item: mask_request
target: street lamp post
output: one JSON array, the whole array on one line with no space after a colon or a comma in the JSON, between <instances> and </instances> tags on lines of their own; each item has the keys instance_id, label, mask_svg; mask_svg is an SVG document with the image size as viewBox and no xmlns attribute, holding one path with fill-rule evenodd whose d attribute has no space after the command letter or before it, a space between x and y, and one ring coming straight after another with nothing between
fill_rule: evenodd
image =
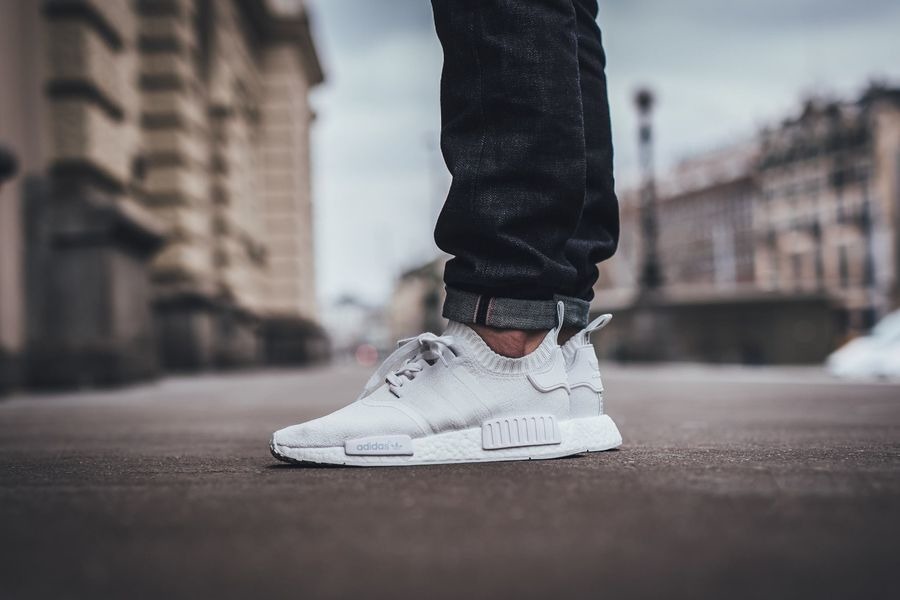
<instances>
[{"instance_id":1,"label":"street lamp post","mask_svg":"<svg viewBox=\"0 0 900 600\"><path fill-rule=\"evenodd\" d=\"M639 279L642 292L654 291L663 285L663 276L658 254L658 230L657 207L652 146L652 128L651 115L655 99L653 94L648 88L640 88L634 98L639 118L639 156L642 180L641 184L640 205L642 241L643 249L641 270Z\"/></svg>"}]
</instances>

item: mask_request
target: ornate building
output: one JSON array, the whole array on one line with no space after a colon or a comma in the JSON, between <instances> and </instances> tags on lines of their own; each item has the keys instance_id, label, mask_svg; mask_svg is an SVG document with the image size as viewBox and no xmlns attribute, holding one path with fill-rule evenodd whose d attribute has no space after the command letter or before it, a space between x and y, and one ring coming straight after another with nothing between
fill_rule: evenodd
<instances>
[{"instance_id":1,"label":"ornate building","mask_svg":"<svg viewBox=\"0 0 900 600\"><path fill-rule=\"evenodd\" d=\"M266 321L310 323L316 319L309 162L310 89L324 79L301 0L16 0L0 3L0 86L0 142L11 147L20 157L22 176L3 189L0 246L0 357L6 356L7 371L41 384L119 381L153 374L160 365L185 370L256 362L267 356Z\"/></svg>"},{"instance_id":2,"label":"ornate building","mask_svg":"<svg viewBox=\"0 0 900 600\"><path fill-rule=\"evenodd\" d=\"M659 258L665 286L669 293L731 293L754 285L754 236L752 226L753 199L759 194L754 167L759 147L754 143L744 143L693 157L680 163L657 183L659 223ZM636 292L642 244L639 209L639 189L627 189L620 194L621 237L619 250L613 259L601 265L601 276L598 282L598 293L607 298L613 296L620 302L629 302Z\"/></svg>"},{"instance_id":3,"label":"ornate building","mask_svg":"<svg viewBox=\"0 0 900 600\"><path fill-rule=\"evenodd\" d=\"M780 127L761 132L762 148L758 169L761 190L754 207L757 282L760 287L782 291L823 290L838 302L842 324L854 331L871 326L875 318L898 305L898 252L900 248L900 110L900 89L873 87L858 100L850 102L812 100L806 104L800 116L785 121Z\"/></svg>"},{"instance_id":4,"label":"ornate building","mask_svg":"<svg viewBox=\"0 0 900 600\"><path fill-rule=\"evenodd\" d=\"M646 307L666 314L669 337L691 342L671 356L713 361L738 348L728 359L752 362L819 361L844 337L864 331L878 318L900 304L900 89L874 85L855 101L814 100L807 103L799 115L763 131L748 142L689 159L659 179L657 204L660 224L657 243L664 284L659 307ZM619 310L619 323L629 323L629 312L637 307L642 245L638 189L620 193L622 230L619 253L602 266L595 302L596 310ZM623 331L618 343L625 348L636 333Z\"/></svg>"}]
</instances>

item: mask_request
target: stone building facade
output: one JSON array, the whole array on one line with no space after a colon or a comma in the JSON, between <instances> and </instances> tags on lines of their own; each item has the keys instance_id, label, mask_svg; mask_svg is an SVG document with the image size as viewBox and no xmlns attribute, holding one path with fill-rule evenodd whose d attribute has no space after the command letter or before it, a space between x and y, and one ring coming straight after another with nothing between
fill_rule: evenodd
<instances>
[{"instance_id":1,"label":"stone building facade","mask_svg":"<svg viewBox=\"0 0 900 600\"><path fill-rule=\"evenodd\" d=\"M400 275L395 285L387 314L388 328L393 340L410 337L426 331L439 334L445 329L447 321L442 316L442 307L446 293L443 281L443 271L449 256L443 255L423 265L406 271Z\"/></svg>"},{"instance_id":2,"label":"stone building facade","mask_svg":"<svg viewBox=\"0 0 900 600\"><path fill-rule=\"evenodd\" d=\"M864 331L880 316L900 306L900 89L875 85L854 101L816 100L807 103L799 115L763 131L748 142L691 158L658 179L659 254L664 280L656 312L670 313L670 338L694 339L692 353L683 348L684 358L711 360L744 344L744 348L733 360L766 361L818 360L845 337ZM638 276L642 250L638 189L620 193L622 238L618 254L602 265L596 291L595 310L617 310L625 316L639 304ZM720 333L716 341L703 334L702 322L717 315ZM801 347L806 340L816 340L798 354L783 351ZM814 313L818 321L793 327ZM620 335L623 345L635 332ZM753 322L751 329L737 326Z\"/></svg>"},{"instance_id":3,"label":"stone building facade","mask_svg":"<svg viewBox=\"0 0 900 600\"><path fill-rule=\"evenodd\" d=\"M900 89L874 87L854 102L809 101L799 116L761 134L762 144L758 168L760 188L754 207L757 283L761 288L786 291L824 291L838 302L842 324L853 331L870 327L878 316L898 306L898 254L900 234Z\"/></svg>"},{"instance_id":4,"label":"stone building facade","mask_svg":"<svg viewBox=\"0 0 900 600\"><path fill-rule=\"evenodd\" d=\"M267 356L266 322L299 323L295 330L315 331L309 133L313 113L308 104L308 91L323 78L302 0L11 0L0 4L0 142L12 148L20 158L23 174L0 196L0 351L9 379L62 384L122 381L153 374L161 367L188 369L255 363Z\"/></svg>"},{"instance_id":5,"label":"stone building facade","mask_svg":"<svg viewBox=\"0 0 900 600\"><path fill-rule=\"evenodd\" d=\"M659 229L658 250L667 287L718 290L731 290L752 285L754 277L754 238L752 230L752 200L757 192L757 184L752 167L757 155L757 145L748 143L697 156L681 162L657 184ZM639 190L628 189L621 194L621 239L619 253L623 259L620 264L606 263L599 286L606 288L611 287L633 288L636 284L642 244L639 217Z\"/></svg>"}]
</instances>

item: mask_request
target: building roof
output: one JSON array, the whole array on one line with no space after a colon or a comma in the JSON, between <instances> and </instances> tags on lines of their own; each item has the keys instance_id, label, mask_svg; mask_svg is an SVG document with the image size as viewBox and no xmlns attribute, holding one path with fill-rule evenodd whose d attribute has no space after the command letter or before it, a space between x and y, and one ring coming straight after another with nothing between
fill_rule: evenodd
<instances>
[{"instance_id":1,"label":"building roof","mask_svg":"<svg viewBox=\"0 0 900 600\"><path fill-rule=\"evenodd\" d=\"M661 199L678 196L752 177L753 168L759 152L759 143L753 139L691 156L681 162L659 179L657 186L658 195Z\"/></svg>"}]
</instances>

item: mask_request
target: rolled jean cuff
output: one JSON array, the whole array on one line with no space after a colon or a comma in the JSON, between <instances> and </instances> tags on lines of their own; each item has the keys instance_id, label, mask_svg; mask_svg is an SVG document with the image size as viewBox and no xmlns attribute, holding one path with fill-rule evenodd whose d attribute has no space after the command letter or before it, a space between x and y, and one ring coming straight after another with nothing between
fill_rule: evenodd
<instances>
[{"instance_id":1,"label":"rolled jean cuff","mask_svg":"<svg viewBox=\"0 0 900 600\"><path fill-rule=\"evenodd\" d=\"M565 310L563 326L583 328L587 326L589 313L589 302L578 298L556 295L553 300L534 300L494 297L488 295L472 293L448 287L443 307L443 317L460 323L485 325L489 327L515 329L551 329L557 326L557 301L563 301Z\"/></svg>"}]
</instances>

